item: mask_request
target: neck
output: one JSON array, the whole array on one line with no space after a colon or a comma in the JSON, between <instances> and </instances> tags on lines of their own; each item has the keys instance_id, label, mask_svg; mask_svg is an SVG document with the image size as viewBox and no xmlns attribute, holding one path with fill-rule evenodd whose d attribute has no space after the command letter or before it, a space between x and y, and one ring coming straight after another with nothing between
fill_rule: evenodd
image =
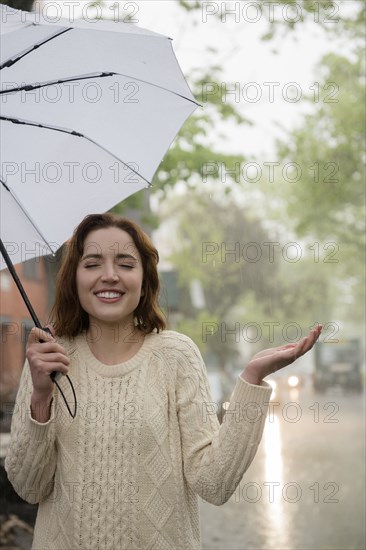
<instances>
[{"instance_id":1,"label":"neck","mask_svg":"<svg viewBox=\"0 0 366 550\"><path fill-rule=\"evenodd\" d=\"M107 365L112 365L121 363L130 359L135 355L142 345L144 340L144 335L134 324L132 320L130 322L117 324L108 324L92 321L87 332L87 340L89 347L93 354L98 360Z\"/></svg>"}]
</instances>

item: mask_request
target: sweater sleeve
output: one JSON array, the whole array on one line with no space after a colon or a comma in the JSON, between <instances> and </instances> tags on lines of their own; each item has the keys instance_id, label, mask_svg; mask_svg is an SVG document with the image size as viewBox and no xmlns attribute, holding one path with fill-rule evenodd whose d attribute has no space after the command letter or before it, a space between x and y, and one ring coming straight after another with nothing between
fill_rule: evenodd
<instances>
[{"instance_id":1,"label":"sweater sleeve","mask_svg":"<svg viewBox=\"0 0 366 550\"><path fill-rule=\"evenodd\" d=\"M262 436L272 388L265 381L259 386L250 384L239 376L230 401L230 405L226 411L222 424L220 425L217 418L217 404L213 402L207 376L207 372L199 350L193 342L189 340L178 360L177 385L177 408L181 437L185 476L190 487L202 498L212 504L219 505L224 504L232 495L253 460Z\"/></svg>"},{"instance_id":2,"label":"sweater sleeve","mask_svg":"<svg viewBox=\"0 0 366 550\"><path fill-rule=\"evenodd\" d=\"M5 467L9 480L20 497L30 503L37 503L46 499L52 491L57 458L55 440L55 396L52 401L50 419L45 423L40 423L31 417L30 406L31 397L33 389L29 364L26 360L23 370L17 395L12 421L10 443L5 460Z\"/></svg>"}]
</instances>

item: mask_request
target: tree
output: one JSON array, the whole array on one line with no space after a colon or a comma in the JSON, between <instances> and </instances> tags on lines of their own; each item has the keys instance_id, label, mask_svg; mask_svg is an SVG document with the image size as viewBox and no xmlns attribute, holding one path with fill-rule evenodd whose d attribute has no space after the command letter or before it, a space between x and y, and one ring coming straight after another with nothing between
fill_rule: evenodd
<instances>
[{"instance_id":1,"label":"tree","mask_svg":"<svg viewBox=\"0 0 366 550\"><path fill-rule=\"evenodd\" d=\"M309 243L284 242L279 236L264 228L263 222L247 207L241 208L233 197L227 197L225 201L191 191L190 196L167 201L166 207L170 211L166 217L176 221L172 239L176 244L170 259L178 274L178 282L187 290L194 279L201 283L205 296L205 307L199 310L186 300L180 308L188 321L184 323L191 335L201 334L203 321L219 324L225 322L229 324L255 322L274 322L283 325L294 320L305 330L316 321L327 322L333 317L336 290L331 277L334 265L331 253L324 257L324 251ZM262 348L273 342L264 335L258 345ZM216 342L209 348L216 353L220 334L216 334Z\"/></svg>"},{"instance_id":2,"label":"tree","mask_svg":"<svg viewBox=\"0 0 366 550\"><path fill-rule=\"evenodd\" d=\"M269 261L269 248L265 245L270 239L261 222L230 198L219 202L206 195L192 192L187 196L182 197L169 204L169 216L176 221L176 231L174 251L171 256L171 261L178 274L178 284L187 289L193 281L199 281L203 289L206 305L202 308L197 308L187 301L180 306L185 318L179 327L192 336L204 351L210 352L218 358L220 368L224 371L232 359L238 356L237 338L226 337L226 330L230 330L247 316L247 320L253 320L253 311L235 310L245 297L254 294L263 311L269 316L268 306L276 278L277 266Z\"/></svg>"},{"instance_id":3,"label":"tree","mask_svg":"<svg viewBox=\"0 0 366 550\"><path fill-rule=\"evenodd\" d=\"M297 234L304 238L315 237L314 241L322 240L337 252L338 265L334 265L330 276L339 280L348 281L347 285L353 294L352 319L357 324L364 322L365 289L364 285L365 265L365 104L365 61L362 49L358 47L351 58L334 54L327 55L319 64L319 99L313 112L305 117L300 125L291 132L285 142L278 142L277 147L279 158L284 163L289 162L296 163L302 173L300 178L297 182L276 181L277 196L282 197L285 214L292 223Z\"/></svg>"},{"instance_id":4,"label":"tree","mask_svg":"<svg viewBox=\"0 0 366 550\"><path fill-rule=\"evenodd\" d=\"M288 140L278 143L278 153L283 161L296 162L302 172L301 179L296 183L282 182L281 188L286 199L288 215L295 220L295 226L299 235L316 234L324 238L331 238L335 237L349 248L353 254L362 254L364 247L364 188L365 160L364 156L365 136L364 126L365 116L365 97L364 58L360 49L356 58L351 60L343 56L329 54L322 61L319 68L319 87L321 91L314 112L304 118L303 123L290 134Z\"/></svg>"}]
</instances>

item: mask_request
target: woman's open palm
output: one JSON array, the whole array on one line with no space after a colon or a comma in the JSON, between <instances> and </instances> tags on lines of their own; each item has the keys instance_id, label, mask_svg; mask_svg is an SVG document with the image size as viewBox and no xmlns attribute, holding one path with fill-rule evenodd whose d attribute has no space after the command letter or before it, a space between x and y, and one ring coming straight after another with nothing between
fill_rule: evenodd
<instances>
[{"instance_id":1,"label":"woman's open palm","mask_svg":"<svg viewBox=\"0 0 366 550\"><path fill-rule=\"evenodd\" d=\"M295 360L305 354L312 348L319 337L322 329L322 325L319 325L310 331L309 335L303 338L298 343L292 343L278 347L264 350L256 354L247 365L244 372L246 379L250 382L257 384L264 378L280 369L292 364Z\"/></svg>"}]
</instances>

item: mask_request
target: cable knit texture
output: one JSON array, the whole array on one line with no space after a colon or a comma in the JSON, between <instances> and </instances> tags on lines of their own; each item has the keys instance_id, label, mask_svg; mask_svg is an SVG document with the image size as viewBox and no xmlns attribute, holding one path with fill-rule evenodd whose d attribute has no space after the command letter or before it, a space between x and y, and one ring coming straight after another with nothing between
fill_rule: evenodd
<instances>
[{"instance_id":1,"label":"cable knit texture","mask_svg":"<svg viewBox=\"0 0 366 550\"><path fill-rule=\"evenodd\" d=\"M29 366L26 361L20 384L11 430L11 442L5 463L8 476L18 494L30 503L39 503L32 550L146 550L201 549L198 498L220 506L230 498L255 455L263 430L271 389L264 381L261 386L251 385L239 376L223 424L219 425L209 387L206 369L198 348L187 336L171 331L147 335L141 348L132 359L117 365L103 365L91 352L84 333L69 341L58 339L67 349L71 360L69 374L72 379L78 399L78 410L75 420L70 417L58 391L54 392L50 420L42 425L29 415L32 386ZM61 376L60 383L69 403L73 405L73 398L67 379Z\"/></svg>"}]
</instances>

